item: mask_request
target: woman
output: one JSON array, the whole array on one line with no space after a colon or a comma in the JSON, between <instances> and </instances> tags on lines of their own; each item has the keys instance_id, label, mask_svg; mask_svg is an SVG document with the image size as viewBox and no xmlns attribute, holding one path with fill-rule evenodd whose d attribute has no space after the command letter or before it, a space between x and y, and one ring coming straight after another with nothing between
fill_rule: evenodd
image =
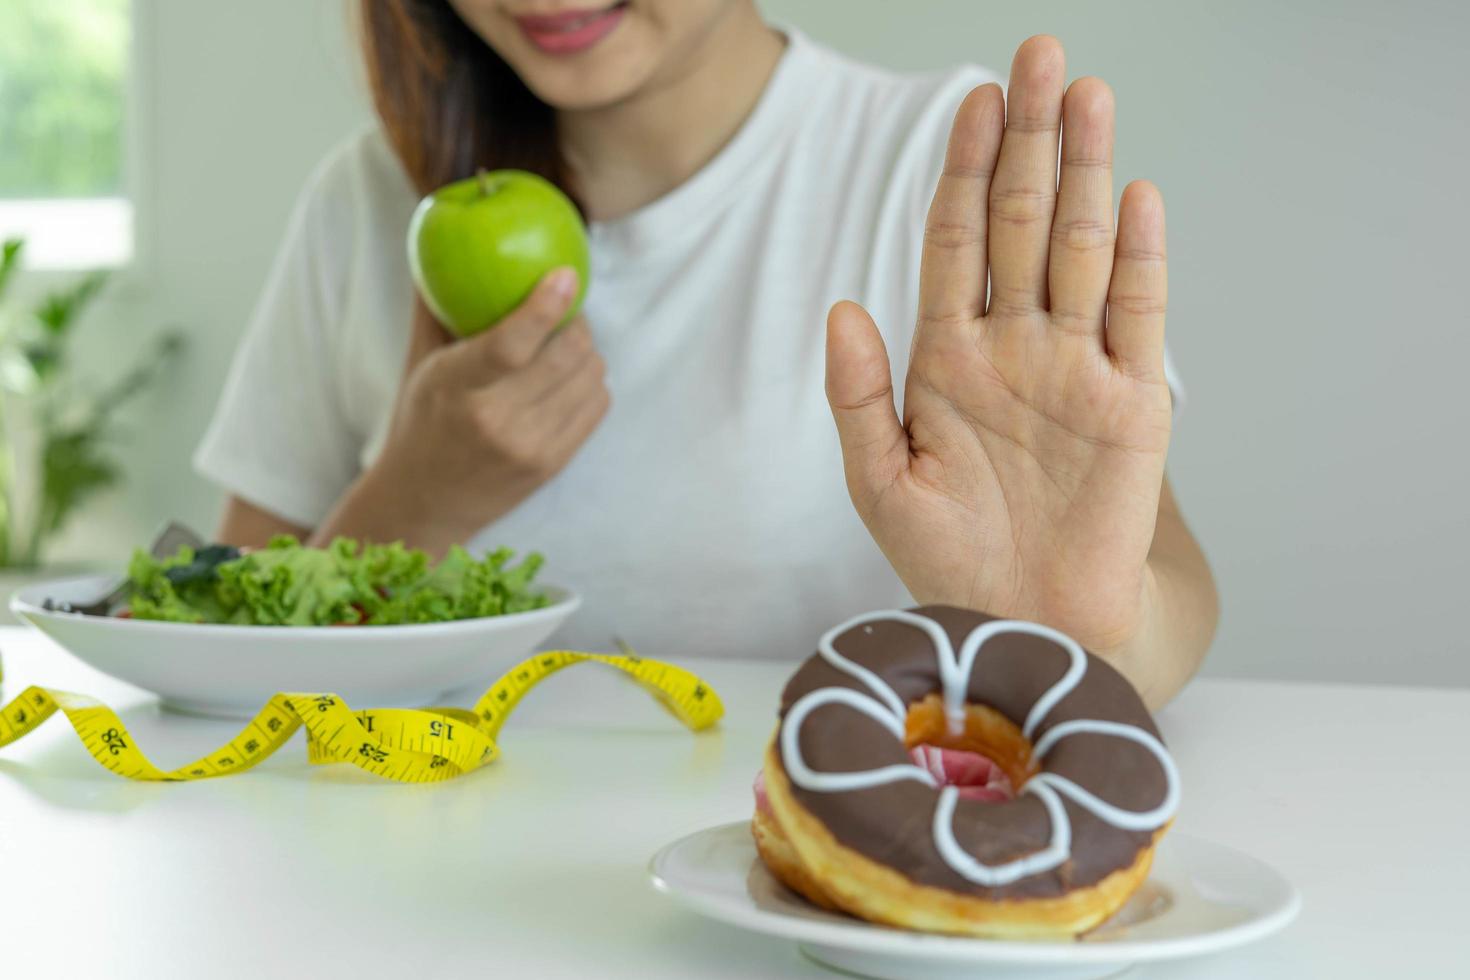
<instances>
[{"instance_id":1,"label":"woman","mask_svg":"<svg viewBox=\"0 0 1470 980\"><path fill-rule=\"evenodd\" d=\"M1115 236L1111 193L1112 96L1099 79L1066 80L1056 40L1034 37L1015 56L1008 96L980 69L904 77L859 65L761 19L753 0L635 0L576 9L555 0L363 0L363 44L381 124L327 160L305 194L196 464L230 493L220 538L254 545L277 533L403 540L431 550L504 544L548 554L548 577L580 589L587 603L556 642L596 650L618 634L652 655L800 656L827 625L868 609L940 601L1051 623L1117 664L1157 707L1197 669L1217 619L1213 581L1163 478L1172 412L1163 345L1165 278L1162 199L1144 182L1124 191ZM418 196L481 167L534 169L566 187L589 218L594 272L582 317L554 332L578 285L569 270L556 270L495 329L454 344L415 301L404 257L405 228Z\"/></svg>"}]
</instances>

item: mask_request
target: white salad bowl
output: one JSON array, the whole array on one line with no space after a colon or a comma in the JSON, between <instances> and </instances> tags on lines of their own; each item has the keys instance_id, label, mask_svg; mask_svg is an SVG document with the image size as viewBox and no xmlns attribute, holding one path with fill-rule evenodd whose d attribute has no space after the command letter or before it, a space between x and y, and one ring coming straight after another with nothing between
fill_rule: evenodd
<instances>
[{"instance_id":1,"label":"white salad bowl","mask_svg":"<svg viewBox=\"0 0 1470 980\"><path fill-rule=\"evenodd\" d=\"M73 656L105 674L160 695L168 706L188 712L236 717L251 717L276 692L334 693L355 708L427 706L448 691L478 682L488 687L507 669L533 653L581 604L577 594L552 586L537 586L552 600L549 606L531 611L435 624L337 627L286 627L186 624L91 616L46 610L45 600L84 604L109 591L118 579L105 575L89 575L36 584L17 591L10 600L13 613L43 632Z\"/></svg>"}]
</instances>

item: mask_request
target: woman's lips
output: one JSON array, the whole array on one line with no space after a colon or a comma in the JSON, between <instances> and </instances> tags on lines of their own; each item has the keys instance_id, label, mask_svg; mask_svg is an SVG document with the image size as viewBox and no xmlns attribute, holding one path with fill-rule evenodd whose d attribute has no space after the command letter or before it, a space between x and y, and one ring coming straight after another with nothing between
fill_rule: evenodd
<instances>
[{"instance_id":1,"label":"woman's lips","mask_svg":"<svg viewBox=\"0 0 1470 980\"><path fill-rule=\"evenodd\" d=\"M569 54L581 52L593 46L616 28L626 10L626 4L621 3L609 8L572 10L556 14L517 16L515 20L529 41L541 51L551 54Z\"/></svg>"}]
</instances>

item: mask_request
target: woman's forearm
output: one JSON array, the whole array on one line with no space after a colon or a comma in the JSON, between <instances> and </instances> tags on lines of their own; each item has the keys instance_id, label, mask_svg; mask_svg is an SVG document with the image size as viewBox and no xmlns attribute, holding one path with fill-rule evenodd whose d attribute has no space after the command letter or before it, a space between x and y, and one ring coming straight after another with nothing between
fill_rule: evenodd
<instances>
[{"instance_id":1,"label":"woman's forearm","mask_svg":"<svg viewBox=\"0 0 1470 980\"><path fill-rule=\"evenodd\" d=\"M326 517L310 535L308 543L323 548L335 537L347 537L378 543L401 541L410 546L422 549L436 557L442 556L452 545L465 543L467 533L461 526L435 520L433 500L418 499L425 488L416 481L393 479L374 466L363 472L346 491Z\"/></svg>"},{"instance_id":2,"label":"woman's forearm","mask_svg":"<svg viewBox=\"0 0 1470 980\"><path fill-rule=\"evenodd\" d=\"M1213 576L1199 545L1185 523L1167 483L1161 498L1159 517L1148 560L1146 613L1143 627L1131 642L1118 650L1103 652L1104 657L1130 679L1152 711L1156 710L1172 699L1198 670L1214 636L1219 614L1219 601Z\"/></svg>"},{"instance_id":3,"label":"woman's forearm","mask_svg":"<svg viewBox=\"0 0 1470 980\"><path fill-rule=\"evenodd\" d=\"M258 506L238 496L232 495L227 498L223 514L214 536L215 541L244 548L264 548L276 535L291 535L303 540L310 534L310 529L286 520L273 512Z\"/></svg>"},{"instance_id":4,"label":"woman's forearm","mask_svg":"<svg viewBox=\"0 0 1470 980\"><path fill-rule=\"evenodd\" d=\"M294 523L235 495L228 498L215 538L218 542L251 548L265 547L274 536L289 534L315 547L324 547L337 537L348 537L376 543L399 541L441 557L452 545L464 543L473 532L435 520L433 502L417 502L413 483L395 480L375 470L368 470L349 486L326 517L314 530Z\"/></svg>"}]
</instances>

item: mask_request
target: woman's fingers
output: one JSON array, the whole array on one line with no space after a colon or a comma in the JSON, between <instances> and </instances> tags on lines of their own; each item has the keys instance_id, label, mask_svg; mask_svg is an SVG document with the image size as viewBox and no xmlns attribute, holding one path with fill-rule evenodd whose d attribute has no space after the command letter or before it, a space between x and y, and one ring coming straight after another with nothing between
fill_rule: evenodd
<instances>
[{"instance_id":1,"label":"woman's fingers","mask_svg":"<svg viewBox=\"0 0 1470 980\"><path fill-rule=\"evenodd\" d=\"M1167 300L1167 272L1164 206L1158 188L1146 181L1135 181L1125 188L1119 208L1117 240L1108 297L1106 339L1108 352L1124 373L1143 379L1162 380L1165 319Z\"/></svg>"},{"instance_id":2,"label":"woman's fingers","mask_svg":"<svg viewBox=\"0 0 1470 980\"><path fill-rule=\"evenodd\" d=\"M526 368L469 395L483 423L495 436L500 453L544 479L558 471L607 412L609 397L604 381L604 363L591 344L573 357L559 353L560 334Z\"/></svg>"},{"instance_id":3,"label":"woman's fingers","mask_svg":"<svg viewBox=\"0 0 1470 980\"><path fill-rule=\"evenodd\" d=\"M1050 311L1054 325L1065 332L1093 336L1101 344L1109 279L1113 262L1114 233L1111 177L1114 121L1114 101L1110 88L1099 78L1084 78L1071 83L1064 97L1060 186L1050 239L1049 275Z\"/></svg>"},{"instance_id":4,"label":"woman's fingers","mask_svg":"<svg viewBox=\"0 0 1470 980\"><path fill-rule=\"evenodd\" d=\"M505 374L521 370L530 364L567 312L579 289L575 269L564 266L547 273L523 303L497 324L452 346L443 356L452 363L451 373L463 387L473 388L488 384Z\"/></svg>"},{"instance_id":5,"label":"woman's fingers","mask_svg":"<svg viewBox=\"0 0 1470 980\"><path fill-rule=\"evenodd\" d=\"M926 322L974 321L983 313L986 289L986 227L988 195L1004 126L1004 99L999 85L989 84L972 90L956 111L944 162L926 220L921 268L919 327L921 335Z\"/></svg>"},{"instance_id":6,"label":"woman's fingers","mask_svg":"<svg viewBox=\"0 0 1470 980\"><path fill-rule=\"evenodd\" d=\"M487 411L524 411L535 418L537 426L545 419L555 419L566 412L569 389L575 391L577 382L590 373L595 373L600 381L605 366L585 321L580 316L552 336L523 368L506 374L493 383L469 393Z\"/></svg>"},{"instance_id":7,"label":"woman's fingers","mask_svg":"<svg viewBox=\"0 0 1470 980\"><path fill-rule=\"evenodd\" d=\"M1007 101L1005 129L989 199L989 252L991 283L990 313L1026 313L1045 308L1047 297L1047 260L1050 231L1056 202L1056 170L1065 70L1064 52L1056 38L1039 35L1026 41L1018 50L1013 63Z\"/></svg>"},{"instance_id":8,"label":"woman's fingers","mask_svg":"<svg viewBox=\"0 0 1470 980\"><path fill-rule=\"evenodd\" d=\"M577 317L552 336L524 370L508 377L504 383L518 390L527 401L537 403L545 401L589 361L601 362L590 328L582 317Z\"/></svg>"},{"instance_id":9,"label":"woman's fingers","mask_svg":"<svg viewBox=\"0 0 1470 980\"><path fill-rule=\"evenodd\" d=\"M556 418L556 424L549 436L553 457L568 460L581 446L606 415L610 406L610 395L603 381L600 362L595 365L588 364L562 394L560 400L547 403L549 418Z\"/></svg>"},{"instance_id":10,"label":"woman's fingers","mask_svg":"<svg viewBox=\"0 0 1470 980\"><path fill-rule=\"evenodd\" d=\"M422 300L415 296L409 340L405 355L403 377L408 377L420 363L433 353L447 346L452 342L452 338L439 323Z\"/></svg>"},{"instance_id":11,"label":"woman's fingers","mask_svg":"<svg viewBox=\"0 0 1470 980\"><path fill-rule=\"evenodd\" d=\"M527 426L550 445L560 444L568 435L568 429L572 422L585 416L591 407L600 406L595 413L599 419L606 406L607 391L604 382L604 363L594 350L576 364L536 401L524 403L522 411L528 419Z\"/></svg>"},{"instance_id":12,"label":"woman's fingers","mask_svg":"<svg viewBox=\"0 0 1470 980\"><path fill-rule=\"evenodd\" d=\"M884 342L870 315L860 305L846 301L835 304L828 316L826 358L826 390L841 445L849 492L861 515L869 502L898 477L908 463L908 440L895 409L890 367Z\"/></svg>"}]
</instances>

